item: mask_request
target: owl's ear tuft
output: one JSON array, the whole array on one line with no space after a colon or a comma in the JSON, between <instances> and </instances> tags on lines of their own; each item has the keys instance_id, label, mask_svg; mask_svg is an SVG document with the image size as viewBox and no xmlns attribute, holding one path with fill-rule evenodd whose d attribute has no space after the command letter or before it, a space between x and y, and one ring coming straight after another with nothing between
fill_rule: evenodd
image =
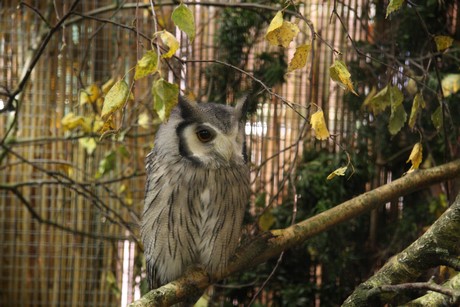
<instances>
[{"instance_id":1,"label":"owl's ear tuft","mask_svg":"<svg viewBox=\"0 0 460 307\"><path fill-rule=\"evenodd\" d=\"M233 117L235 121L240 122L244 122L246 119L246 115L248 108L248 94L244 94L242 97L237 100L237 104L236 104Z\"/></svg>"},{"instance_id":2,"label":"owl's ear tuft","mask_svg":"<svg viewBox=\"0 0 460 307\"><path fill-rule=\"evenodd\" d=\"M181 111L181 114L182 118L187 119L193 119L197 117L197 103L195 102L189 101L188 99L181 95L179 95L178 104Z\"/></svg>"}]
</instances>

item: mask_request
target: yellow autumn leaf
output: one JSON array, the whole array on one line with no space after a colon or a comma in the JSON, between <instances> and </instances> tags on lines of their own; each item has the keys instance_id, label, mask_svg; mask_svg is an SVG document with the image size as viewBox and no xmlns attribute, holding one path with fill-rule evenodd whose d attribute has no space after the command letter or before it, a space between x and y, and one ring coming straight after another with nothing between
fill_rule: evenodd
<instances>
[{"instance_id":1,"label":"yellow autumn leaf","mask_svg":"<svg viewBox=\"0 0 460 307\"><path fill-rule=\"evenodd\" d=\"M119 194L124 197L125 204L130 206L134 203L132 189L131 191L130 187L125 184L122 184L119 189Z\"/></svg>"},{"instance_id":2,"label":"yellow autumn leaf","mask_svg":"<svg viewBox=\"0 0 460 307\"><path fill-rule=\"evenodd\" d=\"M102 122L102 125L99 125L98 131L97 129L96 131L101 134L102 134L101 139L102 139L105 133L111 131L115 130L115 126L112 115L110 115L106 120Z\"/></svg>"},{"instance_id":3,"label":"yellow autumn leaf","mask_svg":"<svg viewBox=\"0 0 460 307\"><path fill-rule=\"evenodd\" d=\"M112 87L115 83L117 81L113 78L111 78L101 86L101 89L104 94L107 94L108 92Z\"/></svg>"},{"instance_id":4,"label":"yellow autumn leaf","mask_svg":"<svg viewBox=\"0 0 460 307\"><path fill-rule=\"evenodd\" d=\"M283 19L283 15L281 11L278 11L275 15L273 19L271 21L267 30L267 31L266 35L271 32L281 27L284 21Z\"/></svg>"},{"instance_id":5,"label":"yellow autumn leaf","mask_svg":"<svg viewBox=\"0 0 460 307\"><path fill-rule=\"evenodd\" d=\"M295 53L288 66L288 72L294 71L294 70L303 68L306 65L307 61L308 55L311 49L311 45L309 44L303 44L305 45L298 46Z\"/></svg>"},{"instance_id":6,"label":"yellow autumn leaf","mask_svg":"<svg viewBox=\"0 0 460 307\"><path fill-rule=\"evenodd\" d=\"M350 90L353 93L358 96L360 96L355 92L351 79L351 75L348 70L344 62L340 61L341 60L337 60L330 66L329 71L331 79L337 82L342 88Z\"/></svg>"},{"instance_id":7,"label":"yellow autumn leaf","mask_svg":"<svg viewBox=\"0 0 460 307\"><path fill-rule=\"evenodd\" d=\"M123 107L125 103L130 97L130 93L128 84L123 80L118 80L113 86L106 95L104 102L103 109L102 107L101 117L104 121L108 119L108 117L118 110Z\"/></svg>"},{"instance_id":8,"label":"yellow autumn leaf","mask_svg":"<svg viewBox=\"0 0 460 307\"><path fill-rule=\"evenodd\" d=\"M76 115L72 112L70 112L61 119L61 124L64 130L67 131L71 131L83 125L85 120L83 116L78 116Z\"/></svg>"},{"instance_id":9,"label":"yellow autumn leaf","mask_svg":"<svg viewBox=\"0 0 460 307\"><path fill-rule=\"evenodd\" d=\"M460 74L447 74L441 81L441 86L445 97L447 97L453 94L454 94L460 90Z\"/></svg>"},{"instance_id":10,"label":"yellow autumn leaf","mask_svg":"<svg viewBox=\"0 0 460 307\"><path fill-rule=\"evenodd\" d=\"M435 36L434 38L436 45L438 51L442 51L447 49L451 46L453 42L453 38L449 36L448 36L438 35L440 36Z\"/></svg>"},{"instance_id":11,"label":"yellow autumn leaf","mask_svg":"<svg viewBox=\"0 0 460 307\"><path fill-rule=\"evenodd\" d=\"M148 129L150 124L150 117L147 111L142 112L144 113L139 114L138 120L138 124L141 128Z\"/></svg>"},{"instance_id":12,"label":"yellow autumn leaf","mask_svg":"<svg viewBox=\"0 0 460 307\"><path fill-rule=\"evenodd\" d=\"M330 135L325 122L324 115L322 110L318 110L318 111L311 115L310 123L315 131L315 135L316 139L320 140L324 140L328 139Z\"/></svg>"},{"instance_id":13,"label":"yellow autumn leaf","mask_svg":"<svg viewBox=\"0 0 460 307\"><path fill-rule=\"evenodd\" d=\"M135 80L137 80L147 76L156 72L158 68L158 56L155 50L151 50L147 51L143 56L137 63L135 69L134 81Z\"/></svg>"},{"instance_id":14,"label":"yellow autumn leaf","mask_svg":"<svg viewBox=\"0 0 460 307\"><path fill-rule=\"evenodd\" d=\"M79 145L86 150L87 154L90 155L93 153L97 146L97 144L94 138L90 137L85 137L87 138L83 138L79 139Z\"/></svg>"},{"instance_id":15,"label":"yellow autumn leaf","mask_svg":"<svg viewBox=\"0 0 460 307\"><path fill-rule=\"evenodd\" d=\"M281 12L278 12L272 20L267 30L265 37L269 44L276 46L281 46L287 48L289 44L295 37L299 33L299 29L297 25L288 21L284 21Z\"/></svg>"},{"instance_id":16,"label":"yellow autumn leaf","mask_svg":"<svg viewBox=\"0 0 460 307\"><path fill-rule=\"evenodd\" d=\"M171 58L175 53L179 47L179 43L177 39L169 32L165 30L158 32L153 36L159 36L164 45L166 45L169 49L167 53L162 54L161 58Z\"/></svg>"},{"instance_id":17,"label":"yellow autumn leaf","mask_svg":"<svg viewBox=\"0 0 460 307\"><path fill-rule=\"evenodd\" d=\"M419 142L415 144L407 161L406 162L406 163L410 162L413 164L412 165L408 172L418 169L422 161L423 156L422 154L423 148L421 143Z\"/></svg>"},{"instance_id":18,"label":"yellow autumn leaf","mask_svg":"<svg viewBox=\"0 0 460 307\"><path fill-rule=\"evenodd\" d=\"M276 220L271 210L267 210L259 217L258 222L258 224L259 228L263 231L268 231L275 222Z\"/></svg>"},{"instance_id":19,"label":"yellow autumn leaf","mask_svg":"<svg viewBox=\"0 0 460 307\"><path fill-rule=\"evenodd\" d=\"M80 91L79 102L80 105L83 105L87 103L94 103L101 95L101 91L99 87L95 84L91 84L84 89Z\"/></svg>"},{"instance_id":20,"label":"yellow autumn leaf","mask_svg":"<svg viewBox=\"0 0 460 307\"><path fill-rule=\"evenodd\" d=\"M196 34L195 22L193 14L191 10L185 5L182 3L177 7L175 8L171 16L171 18L176 26L182 31L186 33L192 43Z\"/></svg>"},{"instance_id":21,"label":"yellow autumn leaf","mask_svg":"<svg viewBox=\"0 0 460 307\"><path fill-rule=\"evenodd\" d=\"M386 17L384 18L388 18L389 15L393 12L399 10L404 2L404 0L390 0L389 4L388 4L386 12Z\"/></svg>"},{"instance_id":22,"label":"yellow autumn leaf","mask_svg":"<svg viewBox=\"0 0 460 307\"><path fill-rule=\"evenodd\" d=\"M326 179L329 180L330 180L337 176L344 176L348 167L349 166L343 166L345 167L341 167L335 170L328 175Z\"/></svg>"}]
</instances>

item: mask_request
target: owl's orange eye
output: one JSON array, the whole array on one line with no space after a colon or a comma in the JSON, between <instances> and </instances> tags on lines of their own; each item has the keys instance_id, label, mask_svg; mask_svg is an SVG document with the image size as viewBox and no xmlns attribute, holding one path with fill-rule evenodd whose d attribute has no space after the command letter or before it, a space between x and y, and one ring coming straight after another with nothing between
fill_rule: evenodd
<instances>
[{"instance_id":1,"label":"owl's orange eye","mask_svg":"<svg viewBox=\"0 0 460 307\"><path fill-rule=\"evenodd\" d=\"M206 129L201 129L197 131L196 134L198 138L201 142L206 143L210 141L214 138L214 134L210 131Z\"/></svg>"}]
</instances>

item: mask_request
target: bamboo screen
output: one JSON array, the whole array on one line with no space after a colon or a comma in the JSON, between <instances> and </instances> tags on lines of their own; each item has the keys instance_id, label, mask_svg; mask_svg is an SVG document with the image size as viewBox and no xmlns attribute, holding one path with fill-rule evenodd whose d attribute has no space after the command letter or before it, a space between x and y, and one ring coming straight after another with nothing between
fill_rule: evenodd
<instances>
[{"instance_id":1,"label":"bamboo screen","mask_svg":"<svg viewBox=\"0 0 460 307\"><path fill-rule=\"evenodd\" d=\"M140 113L151 114L150 80L136 82L133 89L135 98L115 119L120 131L101 140L97 134L89 137L78 130L66 132L60 120L70 113L80 116L91 116L95 111L88 105L78 105L81 90L93 84L100 85L112 78L132 79L132 73L127 73L150 45L147 39L154 32L150 2L126 3L119 7L112 1L79 1L75 11L49 39L16 102L7 111L6 96L0 96L0 128L2 140L0 157L0 306L123 306L139 296L139 284L143 274L139 271L140 251L137 244L139 216L143 205L144 157L152 147L155 130L138 124ZM313 102L325 110L331 132L349 140L354 128L353 118L342 104L342 91L329 81L328 71L333 55L330 47L316 39L314 57L304 70L287 75L287 83L271 90L291 102L289 107L273 95L247 123L248 147L253 167L254 194L267 193L267 200L280 203L288 191L286 187L296 161L304 148L327 146L336 151L332 144L315 142L305 125L305 121L296 112L307 118L310 111L307 107ZM0 2L0 92L11 92L18 87L52 26L64 18L73 1L29 1L25 6L9 0ZM210 60L215 58L214 36L219 26L219 13L226 5L236 5L240 2L217 1L212 3L190 4L196 15L198 34L194 45L182 51L185 59ZM343 59L347 59L350 46L337 19L330 22L331 1L307 1L298 8L311 20L317 33L334 48L344 53ZM359 0L346 0L337 8L354 39L360 39L362 25L356 17L368 13ZM193 62L178 70L184 78L180 82L196 94L207 86L203 71L209 63ZM175 4L157 1L156 13L160 27L171 27L169 17ZM251 73L255 61L253 55L269 48L262 42L252 50L244 69ZM93 139L97 145L93 152L84 146ZM178 83L177 77L167 71L163 74ZM305 24L300 24L304 33L311 33ZM113 163L105 175L105 163ZM299 39L311 39L302 34ZM177 36L186 44L185 37ZM289 58L294 50L288 49Z\"/></svg>"}]
</instances>

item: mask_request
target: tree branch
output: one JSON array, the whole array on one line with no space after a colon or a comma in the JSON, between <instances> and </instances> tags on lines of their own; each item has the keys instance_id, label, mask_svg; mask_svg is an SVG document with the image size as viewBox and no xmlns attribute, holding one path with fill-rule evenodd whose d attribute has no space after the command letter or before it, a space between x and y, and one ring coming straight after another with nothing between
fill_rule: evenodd
<instances>
[{"instance_id":1,"label":"tree branch","mask_svg":"<svg viewBox=\"0 0 460 307\"><path fill-rule=\"evenodd\" d=\"M434 184L460 176L460 159L452 162L425 170L420 170L409 174L404 177L356 197L322 213L284 229L274 230L261 235L239 248L225 272L220 276L212 276L211 280L216 281L224 278L234 273L248 269L264 262L273 257L278 256L281 252L302 242L341 223L358 216L402 195L408 194ZM186 290L190 288L195 291L197 287L203 291L211 284L207 282L202 273L193 276L189 273L177 280L150 292L144 297L129 306L133 307L156 306L166 306L183 300L188 297L192 297L194 293ZM457 237L457 243L449 243L459 249ZM460 205L456 205L457 211L460 211ZM460 237L460 229L455 233ZM447 212L455 212L452 208ZM455 227L460 228L460 222Z\"/></svg>"},{"instance_id":2,"label":"tree branch","mask_svg":"<svg viewBox=\"0 0 460 307\"><path fill-rule=\"evenodd\" d=\"M381 290L384 286L393 285L410 282L415 280L426 270L444 263L446 255L456 256L460 255L460 220L460 193L455 202L423 235L404 250L389 260L379 271L366 281L357 287L353 293L348 297L343 306L352 307L375 305L378 300L378 305L382 305L392 300L397 294L397 292L387 293L383 294ZM459 299L454 294L452 298L457 301Z\"/></svg>"}]
</instances>

